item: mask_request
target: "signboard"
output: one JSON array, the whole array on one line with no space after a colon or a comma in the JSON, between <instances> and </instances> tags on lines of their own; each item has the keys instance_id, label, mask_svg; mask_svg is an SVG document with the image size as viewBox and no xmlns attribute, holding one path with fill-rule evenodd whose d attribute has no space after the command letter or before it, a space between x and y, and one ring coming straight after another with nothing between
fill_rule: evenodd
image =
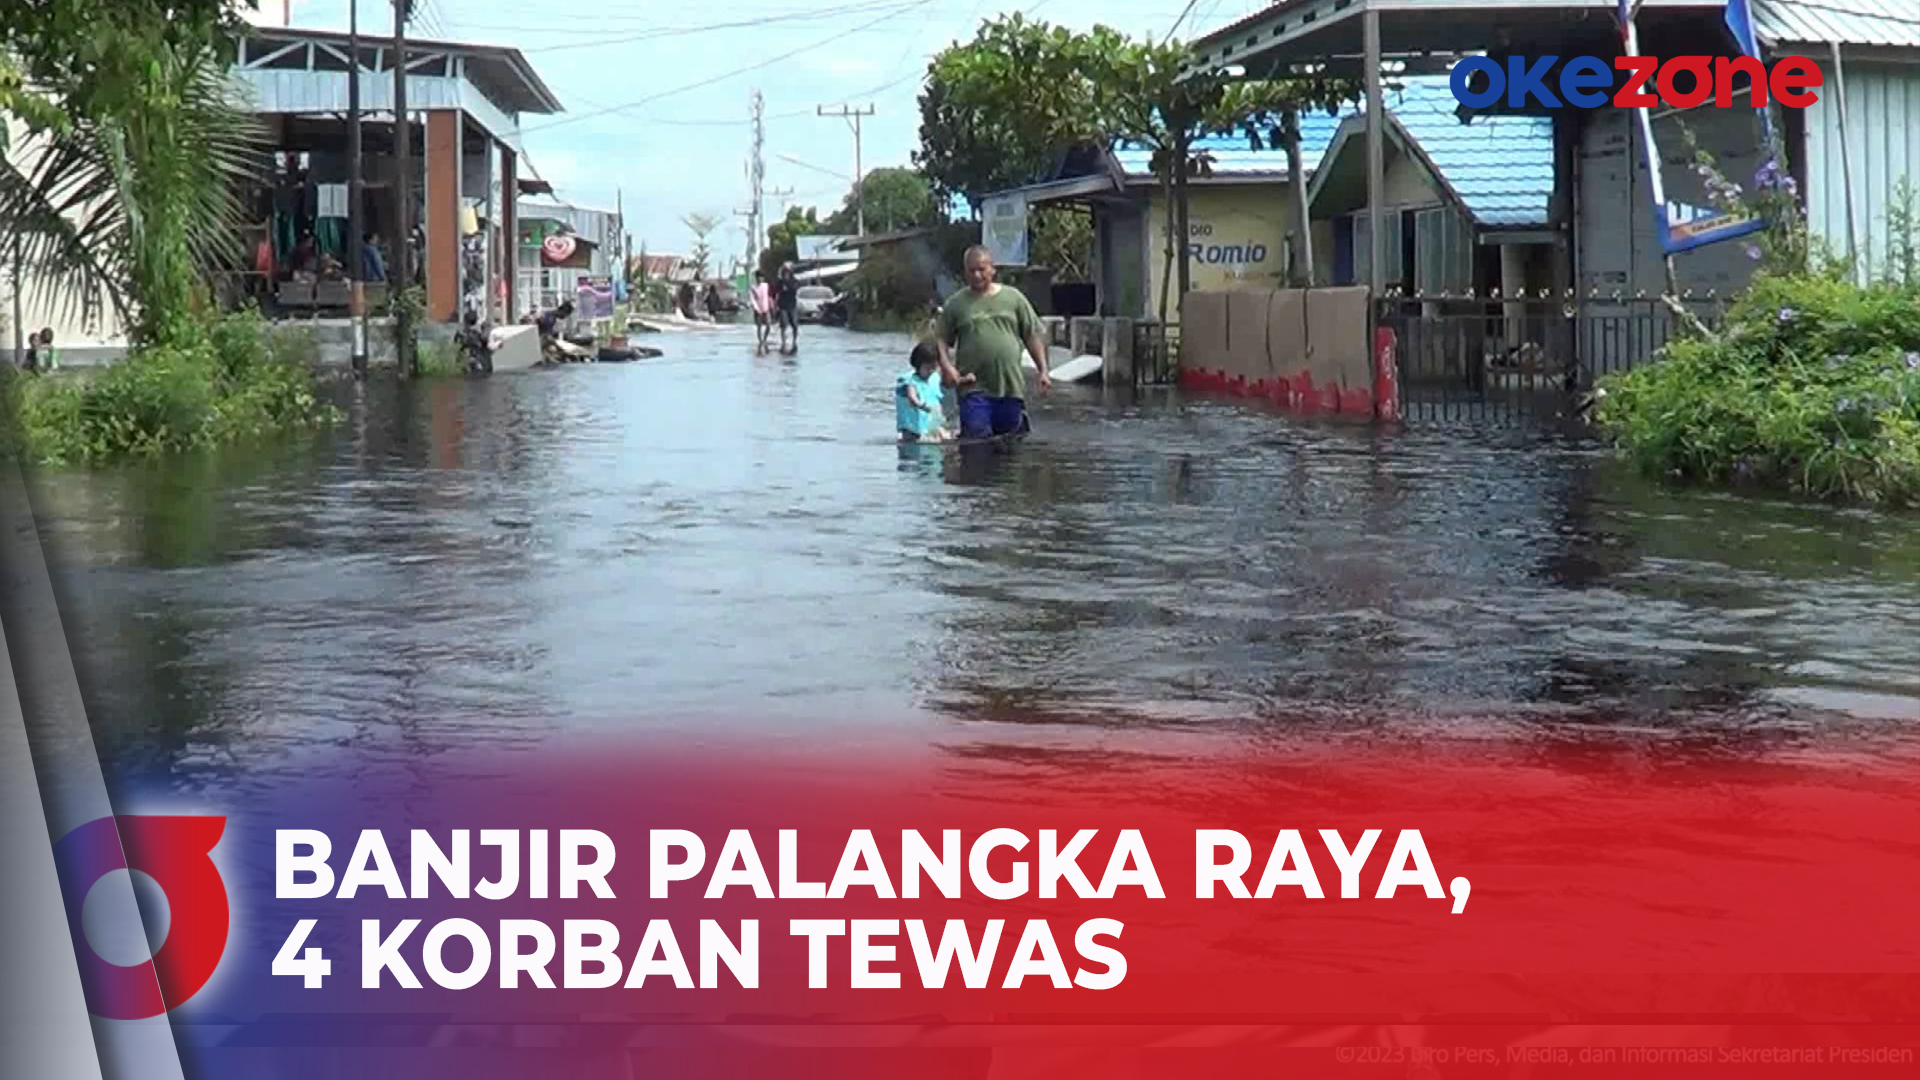
<instances>
[{"instance_id":1,"label":"signboard","mask_svg":"<svg viewBox=\"0 0 1920 1080\"><path fill-rule=\"evenodd\" d=\"M541 264L549 268L561 268L584 269L591 265L594 244L570 233L559 233L545 238L541 243Z\"/></svg>"},{"instance_id":2,"label":"signboard","mask_svg":"<svg viewBox=\"0 0 1920 1080\"><path fill-rule=\"evenodd\" d=\"M1667 198L1662 175L1662 156L1653 132L1651 110L1642 106L1635 110L1647 160L1658 238L1666 256L1755 233L1766 228L1766 220L1751 211L1733 212L1699 207ZM1744 53L1759 59L1746 0L1727 0L1723 18ZM1620 9L1626 56L1640 55L1635 17L1639 4L1629 7L1628 0L1621 0ZM1761 108L1760 114L1770 148L1775 141L1770 111Z\"/></svg>"},{"instance_id":3,"label":"signboard","mask_svg":"<svg viewBox=\"0 0 1920 1080\"><path fill-rule=\"evenodd\" d=\"M1015 194L988 198L982 206L982 230L983 244L988 250L995 264L999 266L1025 266L1028 261L1028 206L1024 195Z\"/></svg>"},{"instance_id":4,"label":"signboard","mask_svg":"<svg viewBox=\"0 0 1920 1080\"><path fill-rule=\"evenodd\" d=\"M588 276L580 278L577 288L576 308L578 317L588 320L610 319L613 314L615 294L612 276Z\"/></svg>"}]
</instances>

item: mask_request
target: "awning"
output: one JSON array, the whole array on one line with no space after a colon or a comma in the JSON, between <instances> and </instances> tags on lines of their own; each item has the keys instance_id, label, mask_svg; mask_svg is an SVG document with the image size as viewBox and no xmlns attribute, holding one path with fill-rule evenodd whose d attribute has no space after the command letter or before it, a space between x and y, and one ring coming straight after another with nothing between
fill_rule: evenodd
<instances>
[{"instance_id":1,"label":"awning","mask_svg":"<svg viewBox=\"0 0 1920 1080\"><path fill-rule=\"evenodd\" d=\"M825 266L795 274L795 280L802 282L822 282L846 276L859 268L859 262L850 262Z\"/></svg>"}]
</instances>

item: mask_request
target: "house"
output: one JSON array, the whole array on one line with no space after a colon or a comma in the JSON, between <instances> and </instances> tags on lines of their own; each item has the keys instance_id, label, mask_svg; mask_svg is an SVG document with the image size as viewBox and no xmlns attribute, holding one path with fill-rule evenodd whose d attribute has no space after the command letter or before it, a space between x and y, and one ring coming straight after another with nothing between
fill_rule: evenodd
<instances>
[{"instance_id":1,"label":"house","mask_svg":"<svg viewBox=\"0 0 1920 1080\"><path fill-rule=\"evenodd\" d=\"M283 310L343 309L344 281L296 279L290 261L303 236L311 233L324 257L346 261L349 169L347 117L350 78L359 78L362 127L365 227L380 236L390 274L401 273L398 200L393 50L390 38L363 35L357 56L350 55L348 34L262 25L241 43L234 74L269 125L274 165L252 196L250 251L264 243L272 258L259 260L267 280L249 283ZM417 270L429 320L449 323L469 308L506 322L516 306L515 204L520 194L551 189L523 172L522 117L560 113L564 107L518 49L427 40L409 40L406 87Z\"/></svg>"},{"instance_id":2,"label":"house","mask_svg":"<svg viewBox=\"0 0 1920 1080\"><path fill-rule=\"evenodd\" d=\"M1754 265L1742 243L1719 243L1665 255L1634 111L1610 107L1548 109L1531 101L1524 113L1547 123L1552 145L1551 199L1545 227L1554 296L1577 299L1537 343L1567 363L1570 374L1590 376L1638 363L1655 353L1671 331L1671 315L1654 300L1669 284L1710 308L1747 283ZM1850 232L1863 277L1884 267L1889 244L1888 208L1899 179L1920 173L1920 29L1907 0L1751 0L1756 34L1768 62L1784 56L1810 56L1826 74L1818 105L1780 111L1788 162L1813 228L1844 254ZM1377 80L1384 64L1419 73L1443 73L1460 57L1481 53L1503 65L1508 57L1613 57L1622 50L1617 0L1487 0L1474 4L1411 4L1389 0L1286 0L1194 41L1190 69L1272 73L1315 64L1327 72ZM1748 185L1765 158L1758 116L1751 108L1707 108L1650 110L1668 201L1710 206L1688 135L1736 182ZM1738 56L1721 0L1645 0L1636 19L1643 52L1663 56ZM1370 177L1357 208L1389 208L1393 195L1384 177ZM1401 282L1363 262L1377 300ZM1495 117L1460 109L1469 129Z\"/></svg>"},{"instance_id":3,"label":"house","mask_svg":"<svg viewBox=\"0 0 1920 1080\"><path fill-rule=\"evenodd\" d=\"M538 200L522 198L516 206L518 236L516 246L517 295L522 310L547 310L570 298L578 303L583 278L612 278L616 293L624 294L626 275L622 271L626 245L625 224L619 211L583 207L553 199Z\"/></svg>"},{"instance_id":4,"label":"house","mask_svg":"<svg viewBox=\"0 0 1920 1080\"><path fill-rule=\"evenodd\" d=\"M649 254L634 257L630 265L630 276L636 276L678 284L696 281L696 269L686 257L672 254Z\"/></svg>"},{"instance_id":5,"label":"house","mask_svg":"<svg viewBox=\"0 0 1920 1080\"><path fill-rule=\"evenodd\" d=\"M1551 124L1538 117L1499 117L1464 126L1455 114L1457 105L1444 77L1408 77L1400 91L1386 91L1385 158L1387 280L1406 294L1431 296L1536 291L1550 286L1552 234L1547 231L1553 175ZM1311 176L1308 193L1316 282L1351 286L1369 281L1365 113L1349 108Z\"/></svg>"},{"instance_id":6,"label":"house","mask_svg":"<svg viewBox=\"0 0 1920 1080\"><path fill-rule=\"evenodd\" d=\"M1003 232L1024 237L1028 207L1080 206L1092 214L1094 314L1155 318L1166 273L1167 202L1151 169L1151 151L1125 146L1117 148L1080 147L1064 152L1050 174L1029 185L988 196L982 202L983 231L989 247L1008 248L994 239ZM1189 277L1195 289L1278 284L1284 275L1289 197L1285 151L1278 149L1251 150L1245 137L1212 136L1196 141L1193 150L1208 162L1207 174L1189 179L1188 220L1194 250ZM1339 124L1337 119L1321 113L1301 117L1302 159L1318 160ZM1177 311L1178 297L1169 298L1169 317Z\"/></svg>"},{"instance_id":7,"label":"house","mask_svg":"<svg viewBox=\"0 0 1920 1080\"><path fill-rule=\"evenodd\" d=\"M1546 224L1553 179L1550 126L1535 118L1497 118L1469 130L1451 113L1452 98L1443 78L1413 77L1383 99L1388 111L1388 225L1387 274L1406 291L1463 293L1545 287L1548 283ZM1167 270L1166 203L1146 149L1122 147L1110 152L1087 148L1068 154L1047 180L987 200L1017 198L1027 206L1078 202L1091 208L1095 232L1094 279L1097 313L1155 319ZM1285 282L1293 198L1284 148L1252 149L1244 136L1212 136L1195 145L1208 161L1208 172L1188 183L1189 280L1195 291L1279 287ZM1313 277L1316 284L1354 284L1368 276L1364 110L1350 106L1333 115L1319 112L1301 116L1301 155L1307 177ZM1177 320L1178 297L1169 297L1169 321Z\"/></svg>"}]
</instances>

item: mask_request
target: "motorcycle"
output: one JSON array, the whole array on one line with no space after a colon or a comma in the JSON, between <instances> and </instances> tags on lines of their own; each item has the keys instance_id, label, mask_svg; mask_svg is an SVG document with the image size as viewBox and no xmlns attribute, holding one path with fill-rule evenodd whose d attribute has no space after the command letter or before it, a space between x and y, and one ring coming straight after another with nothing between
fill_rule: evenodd
<instances>
[{"instance_id":1,"label":"motorcycle","mask_svg":"<svg viewBox=\"0 0 1920 1080\"><path fill-rule=\"evenodd\" d=\"M491 374L493 370L493 351L491 343L491 328L488 324L481 322L476 311L469 309L465 314L462 327L456 338L468 374Z\"/></svg>"}]
</instances>

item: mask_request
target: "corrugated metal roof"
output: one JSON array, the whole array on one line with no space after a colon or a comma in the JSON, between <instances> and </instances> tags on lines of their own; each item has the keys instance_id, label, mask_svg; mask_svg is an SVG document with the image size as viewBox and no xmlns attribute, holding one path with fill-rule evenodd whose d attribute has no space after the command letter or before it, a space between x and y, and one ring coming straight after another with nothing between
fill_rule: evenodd
<instances>
[{"instance_id":1,"label":"corrugated metal roof","mask_svg":"<svg viewBox=\"0 0 1920 1080\"><path fill-rule=\"evenodd\" d=\"M1757 34L1766 42L1838 42L1846 44L1920 48L1920 3L1915 0L1756 0L1753 11Z\"/></svg>"},{"instance_id":2,"label":"corrugated metal roof","mask_svg":"<svg viewBox=\"0 0 1920 1080\"><path fill-rule=\"evenodd\" d=\"M1195 149L1208 151L1213 157L1212 172L1217 177L1271 177L1283 179L1287 176L1287 157L1284 147L1252 151L1245 136L1211 136L1197 142ZM1352 111L1346 109L1338 118L1320 111L1301 117L1301 157L1309 172L1325 153L1343 117ZM1113 154L1130 180L1151 177L1151 151L1122 145Z\"/></svg>"},{"instance_id":3,"label":"corrugated metal roof","mask_svg":"<svg viewBox=\"0 0 1920 1080\"><path fill-rule=\"evenodd\" d=\"M1446 77L1407 78L1403 91L1386 95L1387 108L1424 151L1476 220L1485 225L1518 226L1546 224L1555 175L1551 118L1512 116L1477 116L1471 124L1462 124L1454 111L1459 107Z\"/></svg>"},{"instance_id":4,"label":"corrugated metal roof","mask_svg":"<svg viewBox=\"0 0 1920 1080\"><path fill-rule=\"evenodd\" d=\"M1536 225L1546 223L1553 184L1552 121L1543 117L1476 117L1471 125L1462 125L1454 111L1458 106L1445 76L1404 78L1401 90L1386 93L1384 105L1421 147L1480 224L1493 225ZM1285 149L1250 151L1244 138L1213 137L1202 143L1215 155L1214 175L1286 177ZM1302 117L1302 157L1310 172L1318 167L1343 121L1364 111L1351 105L1332 117L1321 111ZM1150 152L1123 147L1115 154L1130 178L1149 176Z\"/></svg>"}]
</instances>

